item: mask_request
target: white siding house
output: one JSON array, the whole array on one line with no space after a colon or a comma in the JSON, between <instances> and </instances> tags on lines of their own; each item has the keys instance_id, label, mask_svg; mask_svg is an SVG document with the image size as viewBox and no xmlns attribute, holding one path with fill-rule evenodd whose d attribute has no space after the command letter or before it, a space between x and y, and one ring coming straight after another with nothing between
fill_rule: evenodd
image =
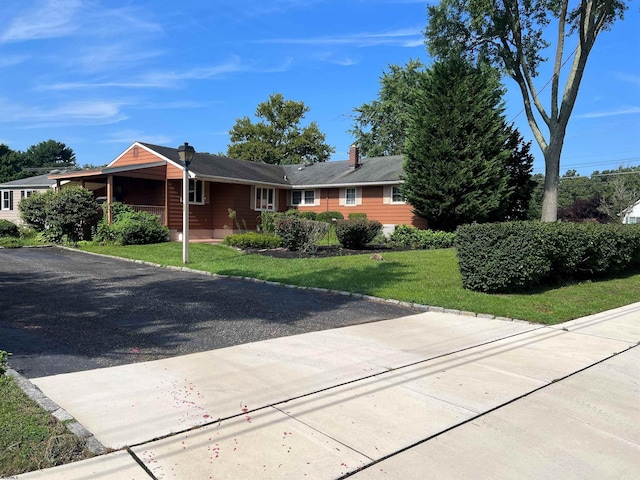
<instances>
[{"instance_id":1,"label":"white siding house","mask_svg":"<svg viewBox=\"0 0 640 480\"><path fill-rule=\"evenodd\" d=\"M56 184L55 181L49 180L47 175L38 175L40 176L29 177L24 179L16 180L4 183L0 183L0 219L8 220L18 224L22 223L18 206L22 198L28 197L35 192L42 192L54 188Z\"/></svg>"},{"instance_id":2,"label":"white siding house","mask_svg":"<svg viewBox=\"0 0 640 480\"><path fill-rule=\"evenodd\" d=\"M638 201L623 212L623 218L622 222L625 224L640 224L640 198Z\"/></svg>"}]
</instances>

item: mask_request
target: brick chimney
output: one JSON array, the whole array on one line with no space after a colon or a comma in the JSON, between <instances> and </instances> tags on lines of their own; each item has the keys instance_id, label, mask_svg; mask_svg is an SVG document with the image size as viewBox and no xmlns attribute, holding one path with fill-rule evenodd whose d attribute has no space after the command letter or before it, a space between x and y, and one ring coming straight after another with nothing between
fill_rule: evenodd
<instances>
[{"instance_id":1,"label":"brick chimney","mask_svg":"<svg viewBox=\"0 0 640 480\"><path fill-rule=\"evenodd\" d=\"M360 158L359 150L357 145L353 144L350 148L349 155L349 167L354 169L359 167L361 165Z\"/></svg>"}]
</instances>

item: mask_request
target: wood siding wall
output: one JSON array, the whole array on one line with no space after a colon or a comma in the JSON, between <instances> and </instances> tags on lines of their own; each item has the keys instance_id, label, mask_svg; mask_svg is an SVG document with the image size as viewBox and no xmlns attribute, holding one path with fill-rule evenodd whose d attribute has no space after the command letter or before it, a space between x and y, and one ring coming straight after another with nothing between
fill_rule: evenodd
<instances>
[{"instance_id":1,"label":"wood siding wall","mask_svg":"<svg viewBox=\"0 0 640 480\"><path fill-rule=\"evenodd\" d=\"M340 188L328 188L320 189L320 206L299 206L300 211L314 211L318 213L325 211L337 211L341 213L347 218L349 213L366 213L368 219L378 221L385 225L398 225L402 224L411 225L421 228L427 228L427 221L424 219L413 214L412 207L408 204L385 204L383 201L384 187L380 186L372 187L361 187L362 204L351 206L340 205L339 195L340 193Z\"/></svg>"}]
</instances>

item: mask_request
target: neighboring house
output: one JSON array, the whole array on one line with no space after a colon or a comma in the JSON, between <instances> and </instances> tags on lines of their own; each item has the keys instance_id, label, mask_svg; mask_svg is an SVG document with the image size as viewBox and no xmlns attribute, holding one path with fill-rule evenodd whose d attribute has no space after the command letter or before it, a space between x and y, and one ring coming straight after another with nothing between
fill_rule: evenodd
<instances>
[{"instance_id":1,"label":"neighboring house","mask_svg":"<svg viewBox=\"0 0 640 480\"><path fill-rule=\"evenodd\" d=\"M350 212L366 213L369 219L379 220L389 232L398 224L411 224L426 229L426 220L413 215L411 206L405 203L399 190L403 160L401 156L379 157L360 160L357 149L352 147L349 160L323 163L288 165L271 165L205 154L196 153L189 167L190 239L224 238L236 228L234 220L229 217L229 210L235 211L237 222L251 230L256 229L262 211L285 211L291 207L318 212L339 211L347 218ZM118 201L131 205L134 209L158 215L163 223L169 227L171 240L179 239L182 231L182 181L185 165L179 160L178 149L135 142L105 168L52 175L48 177L59 183L78 184L93 192L95 196L107 202Z\"/></svg>"},{"instance_id":2,"label":"neighboring house","mask_svg":"<svg viewBox=\"0 0 640 480\"><path fill-rule=\"evenodd\" d=\"M55 187L57 182L49 179L49 175L45 174L12 181L4 183L0 183L0 219L4 219L9 220L17 224L21 224L22 222L18 206L22 198L26 198L36 192L43 192Z\"/></svg>"},{"instance_id":3,"label":"neighboring house","mask_svg":"<svg viewBox=\"0 0 640 480\"><path fill-rule=\"evenodd\" d=\"M621 215L623 216L622 223L627 224L640 224L640 199L628 208L623 211Z\"/></svg>"}]
</instances>

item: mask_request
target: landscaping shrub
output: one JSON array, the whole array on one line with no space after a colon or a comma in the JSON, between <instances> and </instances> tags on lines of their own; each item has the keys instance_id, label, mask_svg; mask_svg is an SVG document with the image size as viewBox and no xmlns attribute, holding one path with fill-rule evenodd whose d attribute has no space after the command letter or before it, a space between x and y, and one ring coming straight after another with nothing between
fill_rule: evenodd
<instances>
[{"instance_id":1,"label":"landscaping shrub","mask_svg":"<svg viewBox=\"0 0 640 480\"><path fill-rule=\"evenodd\" d=\"M304 252L314 252L317 248L317 244L329 231L330 225L326 223L312 220L307 220L292 216L275 217L275 233L280 237L282 246L290 250L295 251L300 250Z\"/></svg>"},{"instance_id":2,"label":"landscaping shrub","mask_svg":"<svg viewBox=\"0 0 640 480\"><path fill-rule=\"evenodd\" d=\"M259 229L263 232L267 234L274 234L275 230L275 222L274 224L275 219L278 214L276 212L268 211L262 211L259 218Z\"/></svg>"},{"instance_id":3,"label":"landscaping shrub","mask_svg":"<svg viewBox=\"0 0 640 480\"><path fill-rule=\"evenodd\" d=\"M94 241L101 243L112 243L120 245L138 245L159 243L167 241L169 233L167 227L161 225L158 217L146 212L135 212L129 207L117 208L116 214L112 209L113 223L109 226L105 220L99 224L94 237Z\"/></svg>"},{"instance_id":4,"label":"landscaping shrub","mask_svg":"<svg viewBox=\"0 0 640 480\"><path fill-rule=\"evenodd\" d=\"M372 221L364 219L351 219L347 220L338 220L336 224L336 235L339 241L345 248L356 249L362 248L372 241L382 229L382 224L377 221Z\"/></svg>"},{"instance_id":5,"label":"landscaping shrub","mask_svg":"<svg viewBox=\"0 0 640 480\"><path fill-rule=\"evenodd\" d=\"M627 225L583 223L506 222L508 223L466 225L459 227L456 233L459 266L465 288L486 292L501 292L530 290L543 283L575 279L591 278L634 269L640 267L640 225Z\"/></svg>"},{"instance_id":6,"label":"landscaping shrub","mask_svg":"<svg viewBox=\"0 0 640 480\"><path fill-rule=\"evenodd\" d=\"M335 211L327 211L319 213L318 213L316 217L316 220L321 222L332 223L333 219L340 220L344 219L344 217L342 213Z\"/></svg>"},{"instance_id":7,"label":"landscaping shrub","mask_svg":"<svg viewBox=\"0 0 640 480\"><path fill-rule=\"evenodd\" d=\"M4 219L0 219L0 237L12 237L16 238L20 236L20 234L18 226L12 222Z\"/></svg>"},{"instance_id":8,"label":"landscaping shrub","mask_svg":"<svg viewBox=\"0 0 640 480\"><path fill-rule=\"evenodd\" d=\"M354 212L348 214L348 219L367 219L367 215L366 213L362 213Z\"/></svg>"},{"instance_id":9,"label":"landscaping shrub","mask_svg":"<svg viewBox=\"0 0 640 480\"><path fill-rule=\"evenodd\" d=\"M47 206L53 198L55 194L53 190L49 190L43 193L39 192L34 193L30 196L21 200L18 207L19 208L22 220L28 225L32 227L39 232L43 232L47 227Z\"/></svg>"},{"instance_id":10,"label":"landscaping shrub","mask_svg":"<svg viewBox=\"0 0 640 480\"><path fill-rule=\"evenodd\" d=\"M312 220L317 220L317 213L312 211L302 211L301 213L300 211L298 216L303 219Z\"/></svg>"},{"instance_id":11,"label":"landscaping shrub","mask_svg":"<svg viewBox=\"0 0 640 480\"><path fill-rule=\"evenodd\" d=\"M454 246L455 240L455 233L450 232L427 230L422 230L410 225L398 225L389 238L391 245L399 247L409 247L415 249L427 249L450 248Z\"/></svg>"},{"instance_id":12,"label":"landscaping shrub","mask_svg":"<svg viewBox=\"0 0 640 480\"><path fill-rule=\"evenodd\" d=\"M49 228L45 232L46 236L53 241L59 242L65 239L72 242L90 239L92 230L97 226L102 214L101 210L92 193L81 187L65 187L60 191L55 193L46 204L46 224Z\"/></svg>"},{"instance_id":13,"label":"landscaping shrub","mask_svg":"<svg viewBox=\"0 0 640 480\"><path fill-rule=\"evenodd\" d=\"M241 234L233 234L226 237L223 241L224 244L244 249L247 248L270 249L279 247L281 243L281 238L274 234L264 234L253 232L249 232Z\"/></svg>"}]
</instances>

